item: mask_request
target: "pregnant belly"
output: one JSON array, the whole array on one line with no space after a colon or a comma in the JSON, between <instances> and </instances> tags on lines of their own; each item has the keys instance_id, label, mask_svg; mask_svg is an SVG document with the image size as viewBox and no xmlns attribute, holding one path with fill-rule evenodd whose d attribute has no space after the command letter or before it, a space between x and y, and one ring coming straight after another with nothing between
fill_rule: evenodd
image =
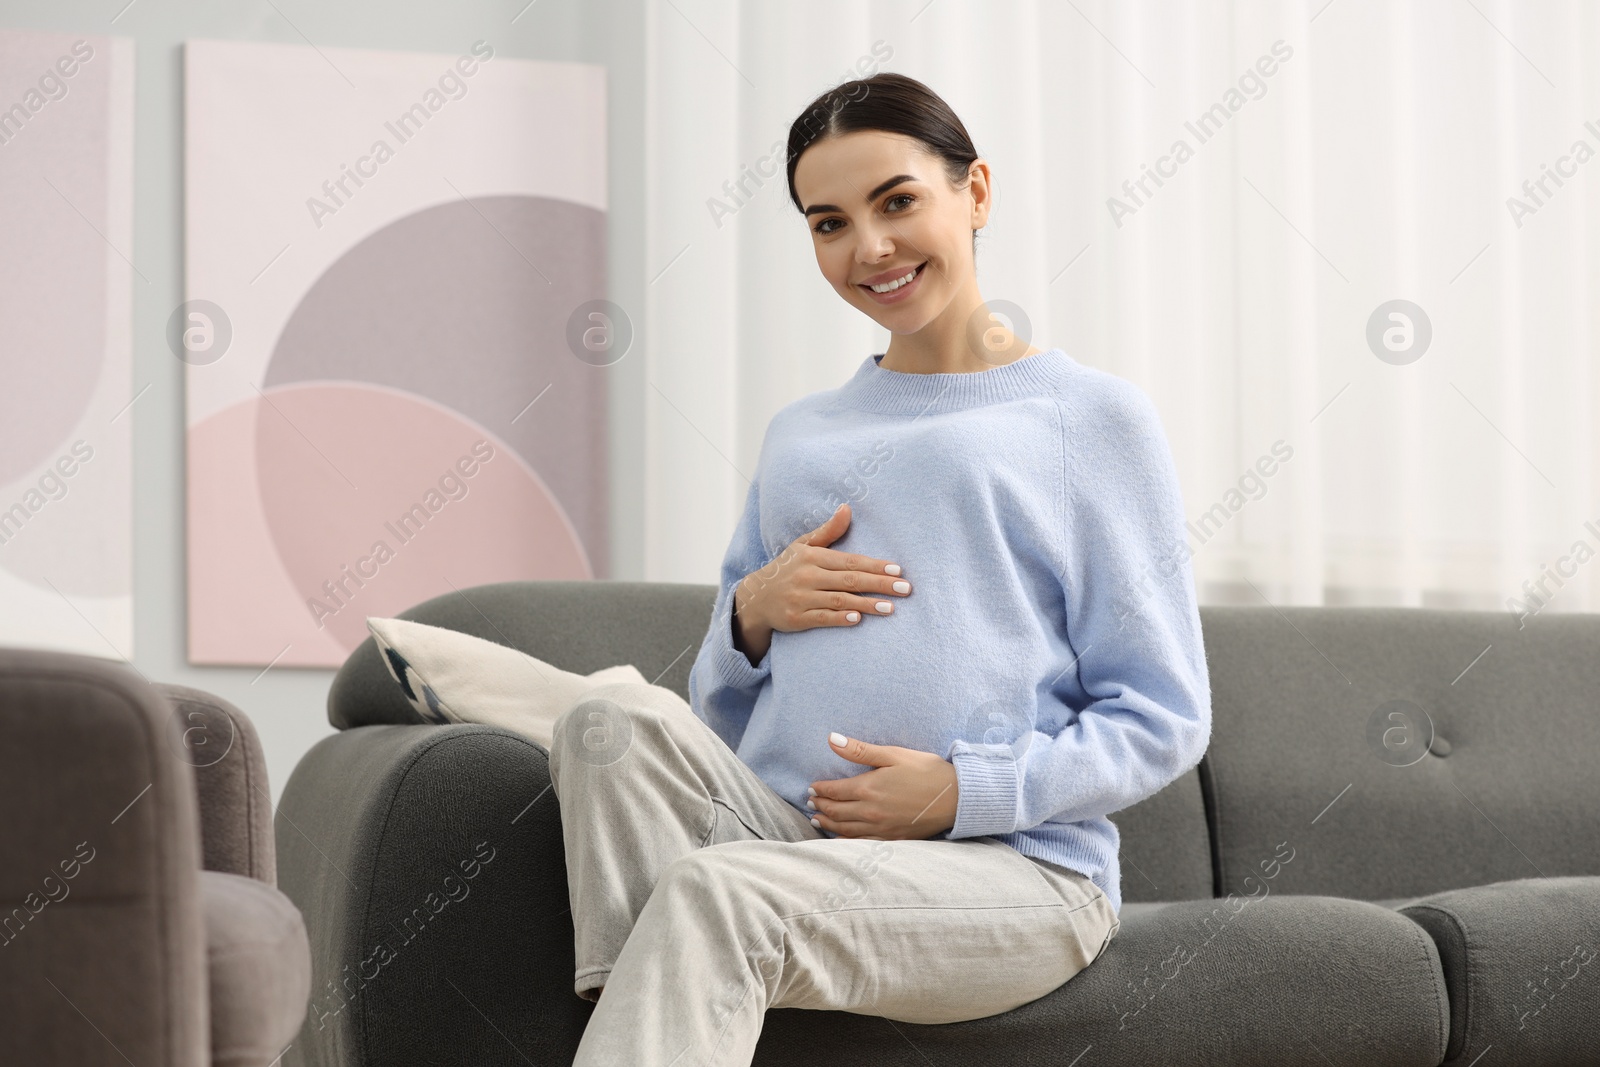
<instances>
[{"instance_id":1,"label":"pregnant belly","mask_svg":"<svg viewBox=\"0 0 1600 1067\"><path fill-rule=\"evenodd\" d=\"M935 625L908 612L890 617L864 620L854 627L824 627L772 635L770 684L761 691L738 752L778 794L803 809L807 786L813 781L847 778L872 769L840 757L826 742L830 730L867 742L932 752L945 759L953 739L1010 742L1031 728L1037 681L1022 664L1040 664L1038 638L1015 626L1006 632L990 628L981 641L962 627Z\"/></svg>"},{"instance_id":2,"label":"pregnant belly","mask_svg":"<svg viewBox=\"0 0 1600 1067\"><path fill-rule=\"evenodd\" d=\"M985 683L980 672L961 668L970 651L957 635L926 632L928 628L899 625L905 618L865 620L856 627L825 627L792 633L774 633L772 649L772 689L774 701L793 715L803 715L824 730L832 729L869 742L927 749L947 733L947 726Z\"/></svg>"}]
</instances>

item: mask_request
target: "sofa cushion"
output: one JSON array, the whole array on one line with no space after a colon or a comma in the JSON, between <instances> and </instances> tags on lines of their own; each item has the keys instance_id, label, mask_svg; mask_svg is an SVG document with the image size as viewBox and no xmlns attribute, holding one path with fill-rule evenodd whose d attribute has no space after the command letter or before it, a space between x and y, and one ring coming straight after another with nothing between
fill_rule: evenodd
<instances>
[{"instance_id":1,"label":"sofa cushion","mask_svg":"<svg viewBox=\"0 0 1600 1067\"><path fill-rule=\"evenodd\" d=\"M1446 1065L1471 1062L1493 1045L1500 1061L1546 1066L1594 1064L1600 1034L1600 877L1558 877L1514 880L1438 893L1404 905L1400 912L1423 927L1437 944L1451 1005L1451 1023Z\"/></svg>"},{"instance_id":2,"label":"sofa cushion","mask_svg":"<svg viewBox=\"0 0 1600 1067\"><path fill-rule=\"evenodd\" d=\"M1259 897L1123 906L1121 930L1090 967L1042 998L996 1016L941 1025L894 1024L873 1016L788 1009L769 1009L754 1062L775 1067L816 1063L1067 1064L1126 1067L1172 1064L1283 1067L1287 1064L1360 1064L1364 1067L1437 1067L1447 1040L1448 1006L1434 942L1415 924L1400 914L1366 902L1324 897L1267 895L1258 884Z\"/></svg>"},{"instance_id":3,"label":"sofa cushion","mask_svg":"<svg viewBox=\"0 0 1600 1067\"><path fill-rule=\"evenodd\" d=\"M647 679L688 698L687 682L695 651L707 631L717 589L715 585L644 582L575 580L567 581L507 581L466 588L437 596L398 613L397 618L443 627L520 650L573 673L584 674L619 664L635 664ZM328 694L327 713L330 724L341 730L369 724L416 724L425 722L395 683L371 635L349 655L336 674Z\"/></svg>"},{"instance_id":4,"label":"sofa cushion","mask_svg":"<svg viewBox=\"0 0 1600 1067\"><path fill-rule=\"evenodd\" d=\"M1219 894L1238 889L1259 860L1283 842L1297 851L1286 890L1372 901L1544 875L1600 876L1600 775L1594 774L1593 755L1599 749L1600 615L1542 615L1521 628L1509 612L1401 608L1263 607L1202 608L1213 701L1213 736L1201 770L1209 791L1219 869Z\"/></svg>"},{"instance_id":5,"label":"sofa cushion","mask_svg":"<svg viewBox=\"0 0 1600 1067\"><path fill-rule=\"evenodd\" d=\"M1118 913L1119 920L1123 922L1141 923L1147 918L1174 903L1181 903L1176 901L1168 902L1163 901L1129 902L1125 901Z\"/></svg>"},{"instance_id":6,"label":"sofa cushion","mask_svg":"<svg viewBox=\"0 0 1600 1067\"><path fill-rule=\"evenodd\" d=\"M1123 907L1135 902L1207 899L1214 897L1214 876L1203 794L1199 772L1192 769L1149 798L1111 815L1111 821L1119 832L1119 866Z\"/></svg>"},{"instance_id":7,"label":"sofa cushion","mask_svg":"<svg viewBox=\"0 0 1600 1067\"><path fill-rule=\"evenodd\" d=\"M505 728L529 737L549 751L552 746L554 722L590 690L615 681L647 682L637 668L626 663L584 675L565 671L526 652L455 630L404 619L369 617L365 619L390 674L422 719L432 723L478 723Z\"/></svg>"},{"instance_id":8,"label":"sofa cushion","mask_svg":"<svg viewBox=\"0 0 1600 1067\"><path fill-rule=\"evenodd\" d=\"M301 913L282 892L260 880L222 872L200 871L205 923L209 989L212 1067L266 1067L275 1061L295 1036L307 1011L311 984L310 948Z\"/></svg>"}]
</instances>

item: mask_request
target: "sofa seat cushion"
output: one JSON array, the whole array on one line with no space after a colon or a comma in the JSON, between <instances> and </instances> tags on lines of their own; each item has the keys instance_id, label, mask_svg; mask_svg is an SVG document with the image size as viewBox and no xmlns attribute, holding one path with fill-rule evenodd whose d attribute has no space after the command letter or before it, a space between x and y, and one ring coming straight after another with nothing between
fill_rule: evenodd
<instances>
[{"instance_id":1,"label":"sofa seat cushion","mask_svg":"<svg viewBox=\"0 0 1600 1067\"><path fill-rule=\"evenodd\" d=\"M1451 1034L1445 1065L1470 1063L1492 1045L1500 1061L1541 1066L1594 1064L1600 1041L1600 876L1517 879L1438 893L1409 902L1399 910L1427 931L1438 947L1451 1005Z\"/></svg>"},{"instance_id":2,"label":"sofa seat cushion","mask_svg":"<svg viewBox=\"0 0 1600 1067\"><path fill-rule=\"evenodd\" d=\"M266 1067L274 1063L298 1031L306 1013L312 983L309 942L301 913L282 892L260 880L228 873L201 870L200 877L205 923L209 994L212 1067Z\"/></svg>"},{"instance_id":3,"label":"sofa seat cushion","mask_svg":"<svg viewBox=\"0 0 1600 1067\"><path fill-rule=\"evenodd\" d=\"M790 1009L769 1009L755 1062L773 1064L883 1062L1094 1064L1098 1067L1149 1067L1154 1064L1283 1067L1287 1064L1360 1064L1364 1067L1438 1067L1447 1040L1448 1004L1436 949L1423 930L1403 915L1367 902L1332 897L1276 895L1181 901L1155 906L1122 905L1120 930L1092 965L1052 992L1001 1015L942 1025L894 1024L869 1016Z\"/></svg>"},{"instance_id":4,"label":"sofa seat cushion","mask_svg":"<svg viewBox=\"0 0 1600 1067\"><path fill-rule=\"evenodd\" d=\"M1168 901L1156 902L1144 902L1124 901L1118 913L1119 922L1131 920L1141 923L1146 918L1177 902Z\"/></svg>"}]
</instances>

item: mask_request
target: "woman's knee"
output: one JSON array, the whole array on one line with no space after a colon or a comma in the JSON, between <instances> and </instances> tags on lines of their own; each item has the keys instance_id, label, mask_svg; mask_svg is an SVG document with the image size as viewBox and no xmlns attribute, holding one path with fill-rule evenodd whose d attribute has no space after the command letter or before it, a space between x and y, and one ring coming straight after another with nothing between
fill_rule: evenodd
<instances>
[{"instance_id":1,"label":"woman's knee","mask_svg":"<svg viewBox=\"0 0 1600 1067\"><path fill-rule=\"evenodd\" d=\"M584 763L601 767L616 762L636 743L650 743L669 734L682 714L693 714L673 704L683 702L677 694L645 683L623 681L597 687L556 718L552 731L553 745L564 747L563 756L571 756Z\"/></svg>"},{"instance_id":2,"label":"woman's knee","mask_svg":"<svg viewBox=\"0 0 1600 1067\"><path fill-rule=\"evenodd\" d=\"M614 763L624 755L632 742L634 724L626 709L615 702L601 698L586 697L558 717L552 728L552 755L567 765L605 766Z\"/></svg>"}]
</instances>

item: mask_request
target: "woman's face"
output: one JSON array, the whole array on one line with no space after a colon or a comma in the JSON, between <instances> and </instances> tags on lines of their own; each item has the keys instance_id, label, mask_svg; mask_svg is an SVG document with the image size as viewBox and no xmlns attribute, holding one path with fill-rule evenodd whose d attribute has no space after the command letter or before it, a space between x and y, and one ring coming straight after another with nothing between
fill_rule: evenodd
<instances>
[{"instance_id":1,"label":"woman's face","mask_svg":"<svg viewBox=\"0 0 1600 1067\"><path fill-rule=\"evenodd\" d=\"M943 163L910 137L880 131L858 131L818 141L803 151L793 176L821 272L843 299L895 334L917 333L941 314L963 289L976 289L971 234L986 223L989 206L986 163L977 162L966 186L952 189ZM867 288L912 276L896 290L879 293Z\"/></svg>"}]
</instances>

